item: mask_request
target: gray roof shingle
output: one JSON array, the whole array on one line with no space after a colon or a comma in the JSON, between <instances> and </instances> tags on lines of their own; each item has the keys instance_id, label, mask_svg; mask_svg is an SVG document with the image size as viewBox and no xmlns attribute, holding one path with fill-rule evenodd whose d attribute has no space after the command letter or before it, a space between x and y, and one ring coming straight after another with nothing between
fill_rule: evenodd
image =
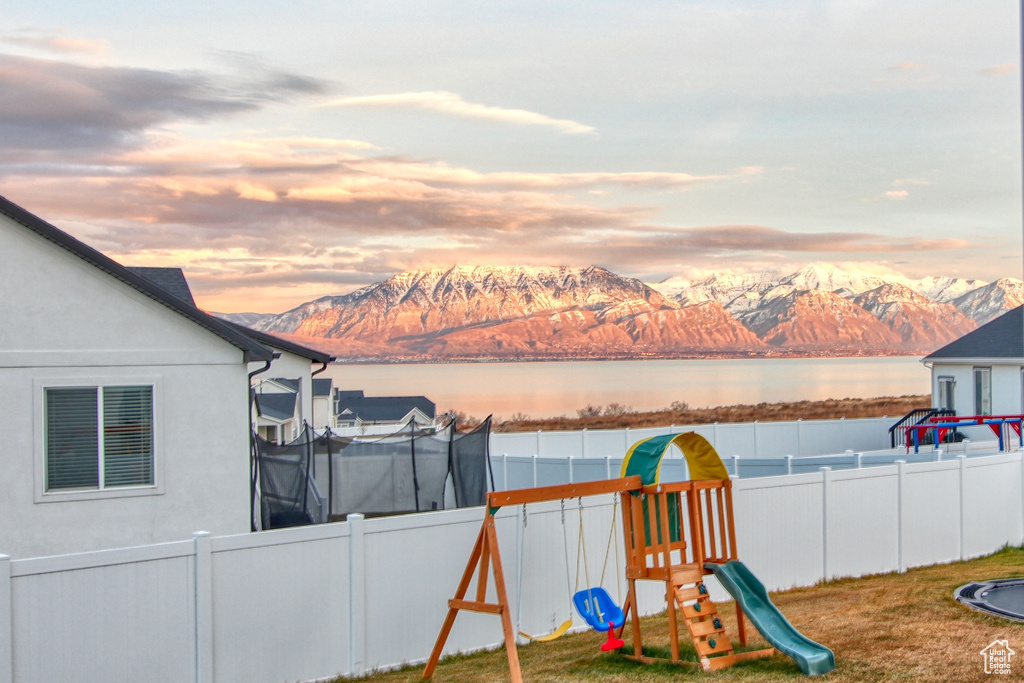
<instances>
[{"instance_id":1,"label":"gray roof shingle","mask_svg":"<svg viewBox=\"0 0 1024 683\"><path fill-rule=\"evenodd\" d=\"M1024 305L1010 310L1002 315L925 357L925 361L944 359L1024 358Z\"/></svg>"}]
</instances>

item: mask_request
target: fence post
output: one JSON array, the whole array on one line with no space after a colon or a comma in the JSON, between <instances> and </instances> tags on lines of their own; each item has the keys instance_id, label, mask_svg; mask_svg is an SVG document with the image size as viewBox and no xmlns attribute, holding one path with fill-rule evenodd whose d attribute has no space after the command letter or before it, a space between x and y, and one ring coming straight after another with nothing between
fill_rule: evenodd
<instances>
[{"instance_id":1,"label":"fence post","mask_svg":"<svg viewBox=\"0 0 1024 683\"><path fill-rule=\"evenodd\" d=\"M759 441L759 421L755 419L753 426L753 457L758 459L759 455L759 451L758 447Z\"/></svg>"},{"instance_id":2,"label":"fence post","mask_svg":"<svg viewBox=\"0 0 1024 683\"><path fill-rule=\"evenodd\" d=\"M0 555L0 683L13 683L13 625L12 602L12 589L10 555Z\"/></svg>"},{"instance_id":3,"label":"fence post","mask_svg":"<svg viewBox=\"0 0 1024 683\"><path fill-rule=\"evenodd\" d=\"M841 417L839 420L840 424L840 443L844 449L847 442L845 424L845 417Z\"/></svg>"},{"instance_id":4,"label":"fence post","mask_svg":"<svg viewBox=\"0 0 1024 683\"><path fill-rule=\"evenodd\" d=\"M611 456L605 456L606 464L606 479L612 479L611 460Z\"/></svg>"},{"instance_id":5,"label":"fence post","mask_svg":"<svg viewBox=\"0 0 1024 683\"><path fill-rule=\"evenodd\" d=\"M803 455L802 450L802 418L797 418L797 434L796 455L800 456Z\"/></svg>"},{"instance_id":6,"label":"fence post","mask_svg":"<svg viewBox=\"0 0 1024 683\"><path fill-rule=\"evenodd\" d=\"M896 460L897 470L897 505L898 509L897 522L897 564L899 573L905 573L907 570L904 548L906 514L905 493L905 486L906 460Z\"/></svg>"},{"instance_id":7,"label":"fence post","mask_svg":"<svg viewBox=\"0 0 1024 683\"><path fill-rule=\"evenodd\" d=\"M365 545L365 518L363 514L354 513L347 516L350 531L349 540L349 629L350 675L354 677L361 676L366 673L365 650L366 606L365 602L366 586Z\"/></svg>"},{"instance_id":8,"label":"fence post","mask_svg":"<svg viewBox=\"0 0 1024 683\"><path fill-rule=\"evenodd\" d=\"M959 472L959 556L961 561L966 559L966 538L965 540L966 525L965 504L966 506L965 493L965 484L966 456L960 454L957 458L959 463L958 474Z\"/></svg>"},{"instance_id":9,"label":"fence post","mask_svg":"<svg viewBox=\"0 0 1024 683\"><path fill-rule=\"evenodd\" d=\"M717 451L718 447L718 428L719 424L717 421L712 424L712 444Z\"/></svg>"},{"instance_id":10,"label":"fence post","mask_svg":"<svg viewBox=\"0 0 1024 683\"><path fill-rule=\"evenodd\" d=\"M862 469L862 464L863 452L857 452L853 454L854 458L855 468L858 469Z\"/></svg>"},{"instance_id":11,"label":"fence post","mask_svg":"<svg viewBox=\"0 0 1024 683\"><path fill-rule=\"evenodd\" d=\"M630 428L626 427L624 430L624 448L623 453L627 452L629 448L632 444L630 442Z\"/></svg>"},{"instance_id":12,"label":"fence post","mask_svg":"<svg viewBox=\"0 0 1024 683\"><path fill-rule=\"evenodd\" d=\"M568 478L568 483L574 483L574 479L573 462L574 458L571 455L566 458L567 462Z\"/></svg>"},{"instance_id":13,"label":"fence post","mask_svg":"<svg viewBox=\"0 0 1024 683\"><path fill-rule=\"evenodd\" d=\"M822 557L822 578L827 581L829 578L829 537L830 533L829 522L829 505L832 469L826 465L818 469L822 474L822 540L823 544Z\"/></svg>"},{"instance_id":14,"label":"fence post","mask_svg":"<svg viewBox=\"0 0 1024 683\"><path fill-rule=\"evenodd\" d=\"M786 475L792 475L792 467L793 455L785 455L786 467Z\"/></svg>"},{"instance_id":15,"label":"fence post","mask_svg":"<svg viewBox=\"0 0 1024 683\"><path fill-rule=\"evenodd\" d=\"M508 454L503 452L502 457L503 485L503 490L509 490L508 475Z\"/></svg>"},{"instance_id":16,"label":"fence post","mask_svg":"<svg viewBox=\"0 0 1024 683\"><path fill-rule=\"evenodd\" d=\"M536 433L536 446L535 453L538 455L542 455L543 451L542 450L542 430L538 429Z\"/></svg>"},{"instance_id":17,"label":"fence post","mask_svg":"<svg viewBox=\"0 0 1024 683\"><path fill-rule=\"evenodd\" d=\"M587 428L583 428L581 431L581 457L586 458L587 452Z\"/></svg>"},{"instance_id":18,"label":"fence post","mask_svg":"<svg viewBox=\"0 0 1024 683\"><path fill-rule=\"evenodd\" d=\"M532 472L533 486L535 489L538 485L538 455L534 454L532 457Z\"/></svg>"},{"instance_id":19,"label":"fence post","mask_svg":"<svg viewBox=\"0 0 1024 683\"><path fill-rule=\"evenodd\" d=\"M195 620L195 683L213 683L213 622L211 533L206 531L193 532L194 554L194 598Z\"/></svg>"},{"instance_id":20,"label":"fence post","mask_svg":"<svg viewBox=\"0 0 1024 683\"><path fill-rule=\"evenodd\" d=\"M740 456L738 455L731 456L733 467L732 475L739 477L739 466Z\"/></svg>"}]
</instances>

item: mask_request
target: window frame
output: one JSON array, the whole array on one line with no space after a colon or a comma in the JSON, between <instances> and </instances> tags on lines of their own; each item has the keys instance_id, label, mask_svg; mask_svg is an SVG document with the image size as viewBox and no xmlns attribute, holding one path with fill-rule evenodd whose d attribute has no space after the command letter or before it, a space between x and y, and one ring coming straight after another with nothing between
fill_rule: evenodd
<instances>
[{"instance_id":1,"label":"window frame","mask_svg":"<svg viewBox=\"0 0 1024 683\"><path fill-rule=\"evenodd\" d=\"M937 395L939 399L937 408L944 409L955 410L955 392L956 378L952 375L938 375L936 381ZM941 400L944 396L947 400L944 402Z\"/></svg>"},{"instance_id":2,"label":"window frame","mask_svg":"<svg viewBox=\"0 0 1024 683\"><path fill-rule=\"evenodd\" d=\"M992 382L993 368L990 366L973 366L972 369L974 404L974 415L979 416L992 414L993 406L993 389ZM984 376L988 379L985 383L987 390L988 412L983 412L979 403L979 398L984 402L986 396L982 396L982 386L979 386L979 376Z\"/></svg>"},{"instance_id":3,"label":"window frame","mask_svg":"<svg viewBox=\"0 0 1024 683\"><path fill-rule=\"evenodd\" d=\"M37 378L33 385L34 409L34 502L39 503L135 497L164 494L162 426L162 393L161 378L154 376L130 376L118 375L107 377L69 377ZM150 386L152 393L152 423L153 483L101 488L74 488L46 490L47 475L46 395L47 389L75 388L95 388L100 393L104 387L120 387L125 386ZM98 415L97 424L102 426L102 416Z\"/></svg>"}]
</instances>

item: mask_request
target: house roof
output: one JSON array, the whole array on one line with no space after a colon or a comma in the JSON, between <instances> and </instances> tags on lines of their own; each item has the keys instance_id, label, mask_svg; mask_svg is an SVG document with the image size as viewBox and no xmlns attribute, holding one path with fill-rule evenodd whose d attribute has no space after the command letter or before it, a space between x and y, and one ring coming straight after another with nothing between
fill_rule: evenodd
<instances>
[{"instance_id":1,"label":"house roof","mask_svg":"<svg viewBox=\"0 0 1024 683\"><path fill-rule=\"evenodd\" d=\"M193 305L178 298L142 275L131 270L3 197L0 195L0 213L52 243L66 250L104 272L195 323L241 350L245 361L270 361L273 357L273 351L227 325L223 322L201 311Z\"/></svg>"},{"instance_id":2,"label":"house roof","mask_svg":"<svg viewBox=\"0 0 1024 683\"><path fill-rule=\"evenodd\" d=\"M234 322L223 320L221 322L264 345L300 356L319 363L329 363L335 360L335 357L328 354L264 332L258 331Z\"/></svg>"},{"instance_id":3,"label":"house roof","mask_svg":"<svg viewBox=\"0 0 1024 683\"><path fill-rule=\"evenodd\" d=\"M1017 359L1024 358L1024 305L1009 311L932 353L924 358L925 361L952 359L1010 358Z\"/></svg>"},{"instance_id":4,"label":"house roof","mask_svg":"<svg viewBox=\"0 0 1024 683\"><path fill-rule=\"evenodd\" d=\"M297 398L297 394L291 393L284 392L280 393L274 393L256 394L256 403L258 414L265 417L280 420L289 420L295 416Z\"/></svg>"},{"instance_id":5,"label":"house roof","mask_svg":"<svg viewBox=\"0 0 1024 683\"><path fill-rule=\"evenodd\" d=\"M341 392L336 404L336 414L340 415L346 411L350 412L365 422L395 422L400 421L408 415L413 409L418 409L428 418L432 420L435 416L435 404L424 396L390 397L347 397L343 394L353 392Z\"/></svg>"},{"instance_id":6,"label":"house roof","mask_svg":"<svg viewBox=\"0 0 1024 683\"><path fill-rule=\"evenodd\" d=\"M191 306L196 307L190 288L181 268L173 267L140 267L128 266L129 270L142 276L165 291Z\"/></svg>"},{"instance_id":7,"label":"house roof","mask_svg":"<svg viewBox=\"0 0 1024 683\"><path fill-rule=\"evenodd\" d=\"M273 381L290 389L295 392L299 392L301 385L301 380L298 378L269 378Z\"/></svg>"},{"instance_id":8,"label":"house roof","mask_svg":"<svg viewBox=\"0 0 1024 683\"><path fill-rule=\"evenodd\" d=\"M314 378L312 380L313 397L329 397L331 394L333 386L333 380L330 378Z\"/></svg>"}]
</instances>

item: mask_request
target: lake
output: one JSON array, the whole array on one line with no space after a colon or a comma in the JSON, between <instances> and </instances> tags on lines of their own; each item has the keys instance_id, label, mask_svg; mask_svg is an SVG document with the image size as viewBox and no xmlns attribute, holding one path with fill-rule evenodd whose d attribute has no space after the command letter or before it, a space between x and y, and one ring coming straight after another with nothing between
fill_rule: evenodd
<instances>
[{"instance_id":1,"label":"lake","mask_svg":"<svg viewBox=\"0 0 1024 683\"><path fill-rule=\"evenodd\" d=\"M519 411L533 417L574 416L579 408L617 403L640 410L652 410L669 406L674 401L684 401L694 408L726 405L836 398L862 398L930 393L930 372L917 357L886 357L882 358L827 358L528 362L496 362L416 364L334 364L319 377L333 377L335 387L346 390L362 389L368 396L423 395L435 402L438 411L457 410L480 418L490 414L505 418Z\"/></svg>"}]
</instances>

